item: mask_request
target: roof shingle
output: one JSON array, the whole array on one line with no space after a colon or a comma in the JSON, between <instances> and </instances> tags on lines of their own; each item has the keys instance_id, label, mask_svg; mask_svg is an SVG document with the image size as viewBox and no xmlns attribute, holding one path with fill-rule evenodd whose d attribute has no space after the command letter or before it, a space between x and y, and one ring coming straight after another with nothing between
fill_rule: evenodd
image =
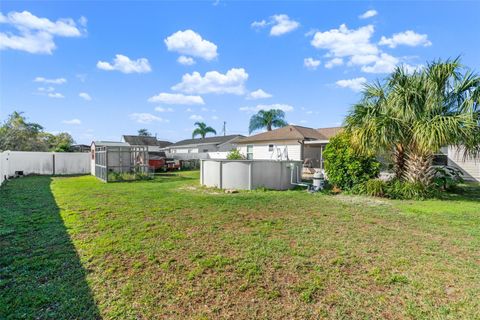
<instances>
[{"instance_id":1,"label":"roof shingle","mask_svg":"<svg viewBox=\"0 0 480 320\"><path fill-rule=\"evenodd\" d=\"M225 136L221 136L209 137L202 139L201 138L197 139L188 139L182 140L170 145L169 147L177 147L189 145L211 144L221 144L237 138L245 137L242 135L227 135Z\"/></svg>"},{"instance_id":2,"label":"roof shingle","mask_svg":"<svg viewBox=\"0 0 480 320\"><path fill-rule=\"evenodd\" d=\"M134 146L158 146L162 148L172 144L171 142L167 141L165 141L157 140L156 137L149 136L127 135L123 135L123 137L124 141Z\"/></svg>"},{"instance_id":3,"label":"roof shingle","mask_svg":"<svg viewBox=\"0 0 480 320\"><path fill-rule=\"evenodd\" d=\"M265 132L261 133L248 137L238 140L238 143L245 143L263 141L290 140L328 140L342 130L342 127L326 128L321 128L317 129L306 127L294 125L287 125L287 126L270 131Z\"/></svg>"}]
</instances>

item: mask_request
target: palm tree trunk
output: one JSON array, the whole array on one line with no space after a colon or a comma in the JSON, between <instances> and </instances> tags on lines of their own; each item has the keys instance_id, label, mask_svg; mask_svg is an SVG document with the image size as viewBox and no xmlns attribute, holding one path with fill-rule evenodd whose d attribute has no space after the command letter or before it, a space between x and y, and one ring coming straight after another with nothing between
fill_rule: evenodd
<instances>
[{"instance_id":1,"label":"palm tree trunk","mask_svg":"<svg viewBox=\"0 0 480 320\"><path fill-rule=\"evenodd\" d=\"M432 165L433 156L431 155L418 154L413 152L407 154L405 165L405 180L411 182L415 183L419 183L425 186L430 185L433 181L434 175L434 171Z\"/></svg>"},{"instance_id":2,"label":"palm tree trunk","mask_svg":"<svg viewBox=\"0 0 480 320\"><path fill-rule=\"evenodd\" d=\"M397 179L402 179L404 178L405 170L405 151L403 145L399 144L397 144L394 149L393 156L394 165L394 169L395 175Z\"/></svg>"},{"instance_id":3,"label":"palm tree trunk","mask_svg":"<svg viewBox=\"0 0 480 320\"><path fill-rule=\"evenodd\" d=\"M270 123L268 124L267 125L267 131L271 131L272 129L272 124Z\"/></svg>"}]
</instances>

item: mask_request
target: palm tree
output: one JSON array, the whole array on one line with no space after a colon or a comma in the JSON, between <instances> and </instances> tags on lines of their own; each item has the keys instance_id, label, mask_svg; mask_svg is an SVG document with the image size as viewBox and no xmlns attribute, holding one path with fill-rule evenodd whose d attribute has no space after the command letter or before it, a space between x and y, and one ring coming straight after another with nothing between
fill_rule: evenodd
<instances>
[{"instance_id":1,"label":"palm tree","mask_svg":"<svg viewBox=\"0 0 480 320\"><path fill-rule=\"evenodd\" d=\"M272 109L270 110L261 110L256 114L251 117L249 125L249 133L252 133L253 131L265 128L269 131L271 131L273 127L280 128L289 124L284 120L285 116L284 110L276 109Z\"/></svg>"},{"instance_id":2,"label":"palm tree","mask_svg":"<svg viewBox=\"0 0 480 320\"><path fill-rule=\"evenodd\" d=\"M422 70L409 73L402 68L397 68L388 78L384 85L377 83L368 85L364 88L362 101L355 105L346 119L346 126L352 137L352 143L360 151L377 153L383 151L389 153L393 158L397 178L428 185L433 179L432 158L443 146L453 145L463 148L466 156L480 154L480 77L462 67L458 58L453 60L437 61L429 64Z\"/></svg>"},{"instance_id":3,"label":"palm tree","mask_svg":"<svg viewBox=\"0 0 480 320\"><path fill-rule=\"evenodd\" d=\"M195 136L200 135L203 140L207 134L210 133L216 134L216 130L209 126L208 126L203 122L195 122L195 124L194 125L198 127L196 128L195 128L192 134L192 138L195 138Z\"/></svg>"}]
</instances>

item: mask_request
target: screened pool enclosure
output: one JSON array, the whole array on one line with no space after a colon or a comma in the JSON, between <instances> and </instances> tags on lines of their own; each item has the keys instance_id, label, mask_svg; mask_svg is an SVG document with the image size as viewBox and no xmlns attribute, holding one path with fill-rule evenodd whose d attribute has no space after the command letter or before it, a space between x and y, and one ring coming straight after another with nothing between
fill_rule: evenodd
<instances>
[{"instance_id":1,"label":"screened pool enclosure","mask_svg":"<svg viewBox=\"0 0 480 320\"><path fill-rule=\"evenodd\" d=\"M151 178L148 162L148 147L118 146L97 146L95 149L95 176L105 182L126 181Z\"/></svg>"}]
</instances>

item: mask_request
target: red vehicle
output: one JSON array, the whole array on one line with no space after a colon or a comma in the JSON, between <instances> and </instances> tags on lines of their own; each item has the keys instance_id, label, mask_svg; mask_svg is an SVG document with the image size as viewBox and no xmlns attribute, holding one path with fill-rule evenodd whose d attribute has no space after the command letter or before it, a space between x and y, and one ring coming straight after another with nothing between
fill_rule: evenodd
<instances>
[{"instance_id":1,"label":"red vehicle","mask_svg":"<svg viewBox=\"0 0 480 320\"><path fill-rule=\"evenodd\" d=\"M155 171L160 170L164 171L173 170L180 170L181 168L181 162L178 160L167 158L164 152L149 152L149 166L155 170Z\"/></svg>"}]
</instances>

